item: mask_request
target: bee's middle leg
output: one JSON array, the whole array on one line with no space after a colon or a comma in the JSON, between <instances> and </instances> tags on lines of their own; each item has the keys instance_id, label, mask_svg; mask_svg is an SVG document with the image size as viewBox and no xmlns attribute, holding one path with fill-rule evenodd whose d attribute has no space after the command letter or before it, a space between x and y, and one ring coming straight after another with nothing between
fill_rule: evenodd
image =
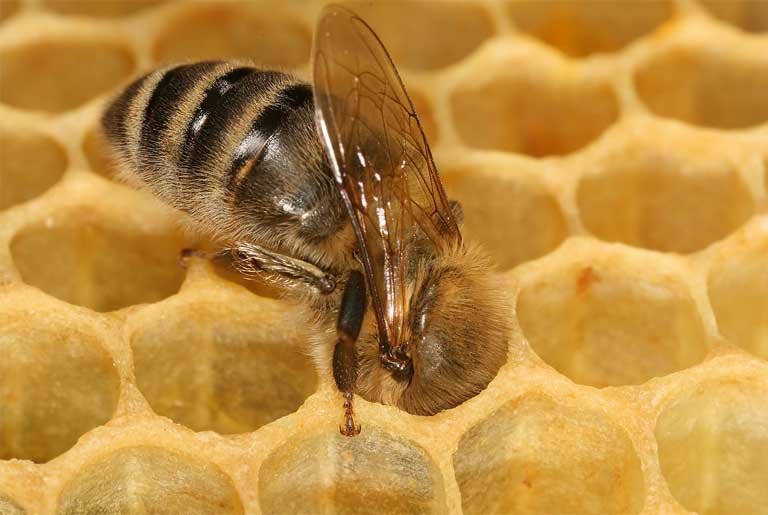
<instances>
[{"instance_id":1,"label":"bee's middle leg","mask_svg":"<svg viewBox=\"0 0 768 515\"><path fill-rule=\"evenodd\" d=\"M356 386L358 371L358 362L357 341L366 309L366 290L363 275L358 271L352 271L343 293L337 324L338 339L335 345L333 355L333 371L334 379L339 390L344 395L344 420L339 429L341 434L345 436L354 436L360 433L361 426L354 421L353 398Z\"/></svg>"},{"instance_id":2,"label":"bee's middle leg","mask_svg":"<svg viewBox=\"0 0 768 515\"><path fill-rule=\"evenodd\" d=\"M191 249L182 249L179 259L181 266L186 268L186 261L191 257L198 257L222 264L248 278L259 276L280 286L288 284L310 288L322 294L331 294L336 288L336 277L313 264L291 256L275 252L253 243L239 243L231 247L226 247L216 251L207 251Z\"/></svg>"}]
</instances>

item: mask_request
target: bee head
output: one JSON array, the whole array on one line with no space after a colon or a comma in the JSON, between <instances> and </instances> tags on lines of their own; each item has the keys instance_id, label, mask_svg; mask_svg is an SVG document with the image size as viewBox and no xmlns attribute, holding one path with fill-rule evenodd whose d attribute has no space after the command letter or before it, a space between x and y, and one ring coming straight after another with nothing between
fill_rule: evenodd
<instances>
[{"instance_id":1,"label":"bee head","mask_svg":"<svg viewBox=\"0 0 768 515\"><path fill-rule=\"evenodd\" d=\"M395 405L412 414L429 415L457 406L482 391L495 376L507 359L508 317L503 297L493 279L489 262L478 250L470 247L456 249L429 262L417 275L409 305L406 339L403 346L396 350L405 366L395 371L380 359L377 342L361 342L361 358L357 392L369 400Z\"/></svg>"}]
</instances>

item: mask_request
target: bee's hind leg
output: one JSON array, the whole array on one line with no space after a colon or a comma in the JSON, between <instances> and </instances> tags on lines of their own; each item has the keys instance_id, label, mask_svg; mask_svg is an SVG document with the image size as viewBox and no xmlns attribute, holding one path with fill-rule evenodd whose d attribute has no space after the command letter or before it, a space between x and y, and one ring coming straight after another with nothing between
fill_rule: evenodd
<instances>
[{"instance_id":1,"label":"bee's hind leg","mask_svg":"<svg viewBox=\"0 0 768 515\"><path fill-rule=\"evenodd\" d=\"M344 419L339 428L342 435L347 436L354 436L360 433L361 426L354 421L353 398L356 386L358 371L358 364L357 341L366 309L366 290L363 275L358 271L353 271L350 275L344 290L337 323L338 340L335 345L333 355L333 373L336 384L344 399Z\"/></svg>"}]
</instances>

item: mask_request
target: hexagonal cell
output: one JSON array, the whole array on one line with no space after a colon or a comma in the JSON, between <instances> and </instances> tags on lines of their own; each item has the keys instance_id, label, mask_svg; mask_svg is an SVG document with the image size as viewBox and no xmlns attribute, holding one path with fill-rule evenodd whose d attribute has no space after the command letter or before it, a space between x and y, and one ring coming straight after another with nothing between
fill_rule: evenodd
<instances>
[{"instance_id":1,"label":"hexagonal cell","mask_svg":"<svg viewBox=\"0 0 768 515\"><path fill-rule=\"evenodd\" d=\"M566 236L565 220L556 199L538 184L500 174L498 170L488 172L478 169L447 167L441 167L441 175L449 198L461 202L464 215L464 222L461 228L465 238L479 242L491 255L495 264L502 270L510 269L520 263L542 256L557 247Z\"/></svg>"},{"instance_id":2,"label":"hexagonal cell","mask_svg":"<svg viewBox=\"0 0 768 515\"><path fill-rule=\"evenodd\" d=\"M582 220L586 228L596 236L607 241L620 241L631 245L663 251L685 253L697 251L726 236L747 220L754 211L754 203L747 187L731 162L705 148L697 141L663 141L656 136L652 141L631 141L612 151L592 167L597 173L584 177L578 186L577 200Z\"/></svg>"},{"instance_id":3,"label":"hexagonal cell","mask_svg":"<svg viewBox=\"0 0 768 515\"><path fill-rule=\"evenodd\" d=\"M707 342L697 308L686 286L670 275L655 273L646 260L630 266L619 256L608 256L573 262L553 271L526 285L519 295L517 313L522 330L535 352L547 363L577 383L600 387L643 383L651 378L666 375L700 363L707 351Z\"/></svg>"},{"instance_id":4,"label":"hexagonal cell","mask_svg":"<svg viewBox=\"0 0 768 515\"><path fill-rule=\"evenodd\" d=\"M217 302L200 302L178 305L145 323L131 337L137 385L155 411L197 431L212 430L225 434L250 432L278 418L296 411L317 386L316 373L296 334L286 334L285 325L280 322L282 304L246 295Z\"/></svg>"},{"instance_id":5,"label":"hexagonal cell","mask_svg":"<svg viewBox=\"0 0 768 515\"><path fill-rule=\"evenodd\" d=\"M44 0L44 6L59 14L70 15L100 17L120 17L134 14L164 2L166 0L112 0L108 1L90 0Z\"/></svg>"},{"instance_id":6,"label":"hexagonal cell","mask_svg":"<svg viewBox=\"0 0 768 515\"><path fill-rule=\"evenodd\" d=\"M343 437L334 431L290 441L272 453L261 466L259 473L259 503L264 514L296 513L378 514L391 513L447 513L442 477L436 465L423 449L414 443L388 434L373 426L367 426L360 435L354 438Z\"/></svg>"},{"instance_id":7,"label":"hexagonal cell","mask_svg":"<svg viewBox=\"0 0 768 515\"><path fill-rule=\"evenodd\" d=\"M178 262L179 251L186 246L178 232L158 232L157 228L119 225L83 208L79 210L46 219L43 225L30 226L22 230L11 242L11 254L24 282L38 288L62 300L103 312L115 310L131 305L159 301L177 292L185 274Z\"/></svg>"},{"instance_id":8,"label":"hexagonal cell","mask_svg":"<svg viewBox=\"0 0 768 515\"><path fill-rule=\"evenodd\" d=\"M764 359L768 359L768 284L768 241L764 240L740 255L733 251L729 253L728 259L711 271L708 282L709 296L721 333L731 342Z\"/></svg>"},{"instance_id":9,"label":"hexagonal cell","mask_svg":"<svg viewBox=\"0 0 768 515\"><path fill-rule=\"evenodd\" d=\"M423 1L393 2L358 2L350 2L349 6L364 18L376 31L381 38L398 67L420 70L435 70L456 63L468 55L485 40L494 36L493 21L483 5L477 2L445 2ZM412 50L418 48L417 53Z\"/></svg>"},{"instance_id":10,"label":"hexagonal cell","mask_svg":"<svg viewBox=\"0 0 768 515\"><path fill-rule=\"evenodd\" d=\"M768 122L768 96L764 95L768 87L768 62L763 54L754 56L726 52L716 46L708 48L679 47L662 53L640 66L635 75L635 85L640 98L655 114L676 119L693 124L722 129L737 129L750 127Z\"/></svg>"},{"instance_id":11,"label":"hexagonal cell","mask_svg":"<svg viewBox=\"0 0 768 515\"><path fill-rule=\"evenodd\" d=\"M63 148L53 138L28 130L13 130L4 125L0 127L0 185L0 210L31 199L43 193L62 177L67 166L67 157Z\"/></svg>"},{"instance_id":12,"label":"hexagonal cell","mask_svg":"<svg viewBox=\"0 0 768 515\"><path fill-rule=\"evenodd\" d=\"M20 5L20 0L3 0L0 4L0 23L10 17L17 12Z\"/></svg>"},{"instance_id":13,"label":"hexagonal cell","mask_svg":"<svg viewBox=\"0 0 768 515\"><path fill-rule=\"evenodd\" d=\"M83 151L85 155L91 170L99 175L103 176L110 179L115 178L118 170L118 161L114 158L109 145L103 132L98 128L91 128L85 133L82 144Z\"/></svg>"},{"instance_id":14,"label":"hexagonal cell","mask_svg":"<svg viewBox=\"0 0 768 515\"><path fill-rule=\"evenodd\" d=\"M240 514L244 512L243 504L231 478L217 466L198 457L150 446L138 446L119 449L81 468L63 488L58 500L57 515L77 515L87 513L149 513L161 515L174 515L182 513L191 515Z\"/></svg>"},{"instance_id":15,"label":"hexagonal cell","mask_svg":"<svg viewBox=\"0 0 768 515\"><path fill-rule=\"evenodd\" d=\"M723 379L705 383L677 399L662 412L656 424L655 433L658 444L661 469L673 495L686 509L704 515L763 515L768 502L768 491L765 487L768 482L768 390L765 386L745 379Z\"/></svg>"},{"instance_id":16,"label":"hexagonal cell","mask_svg":"<svg viewBox=\"0 0 768 515\"><path fill-rule=\"evenodd\" d=\"M308 62L311 43L311 32L300 22L274 13L267 15L268 7L264 5L205 2L196 2L193 9L173 19L158 37L154 47L153 54L156 60L164 63L213 59L248 59L263 67L298 67Z\"/></svg>"},{"instance_id":17,"label":"hexagonal cell","mask_svg":"<svg viewBox=\"0 0 768 515\"><path fill-rule=\"evenodd\" d=\"M509 402L469 430L461 439L454 458L456 477L462 495L462 507L465 514L503 513L528 514L631 514L641 511L645 494L644 480L638 456L631 441L625 431L607 420L603 413L591 409L561 405L547 396L535 395Z\"/></svg>"},{"instance_id":18,"label":"hexagonal cell","mask_svg":"<svg viewBox=\"0 0 768 515\"><path fill-rule=\"evenodd\" d=\"M751 32L763 32L768 31L768 9L766 9L764 0L698 0L712 15L721 20L736 26L744 30Z\"/></svg>"},{"instance_id":19,"label":"hexagonal cell","mask_svg":"<svg viewBox=\"0 0 768 515\"><path fill-rule=\"evenodd\" d=\"M483 149L495 149L526 154L537 157L566 154L580 149L600 136L618 118L619 106L614 92L608 83L582 81L572 78L570 68L560 75L540 69L531 68L531 63L502 63L482 76L471 75L452 93L450 101L453 113L453 121L462 139L472 147Z\"/></svg>"},{"instance_id":20,"label":"hexagonal cell","mask_svg":"<svg viewBox=\"0 0 768 515\"><path fill-rule=\"evenodd\" d=\"M645 0L641 2L575 2L571 0L552 0L545 2L534 0L518 0L507 3L507 10L517 28L556 48L568 56L581 57L596 53L618 51L635 40L652 32L671 18L675 12L670 0Z\"/></svg>"},{"instance_id":21,"label":"hexagonal cell","mask_svg":"<svg viewBox=\"0 0 768 515\"><path fill-rule=\"evenodd\" d=\"M23 515L27 512L17 504L10 498L0 493L0 514L5 515Z\"/></svg>"},{"instance_id":22,"label":"hexagonal cell","mask_svg":"<svg viewBox=\"0 0 768 515\"><path fill-rule=\"evenodd\" d=\"M0 67L3 71L3 86L0 90L0 101L18 108L56 112L69 110L112 88L130 75L134 68L134 60L129 50L120 45L106 41L95 41L53 38L48 40L0 51ZM56 80L40 80L54 76Z\"/></svg>"},{"instance_id":23,"label":"hexagonal cell","mask_svg":"<svg viewBox=\"0 0 768 515\"><path fill-rule=\"evenodd\" d=\"M73 324L43 310L36 310L28 312L0 314L0 400L0 459L14 458L45 462L59 455L75 444L78 438L88 431L108 421L116 408L119 392L120 380L111 356L101 347L96 337L75 328Z\"/></svg>"}]
</instances>

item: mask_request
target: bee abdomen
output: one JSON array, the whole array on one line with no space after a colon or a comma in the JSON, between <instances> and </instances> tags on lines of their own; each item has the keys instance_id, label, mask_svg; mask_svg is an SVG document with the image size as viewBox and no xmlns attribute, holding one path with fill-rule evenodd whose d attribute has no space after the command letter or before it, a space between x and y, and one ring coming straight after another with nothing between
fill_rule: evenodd
<instances>
[{"instance_id":1,"label":"bee abdomen","mask_svg":"<svg viewBox=\"0 0 768 515\"><path fill-rule=\"evenodd\" d=\"M180 208L183 200L177 192L200 193L216 187L210 180L223 180L227 162L245 158L254 152L252 147L264 139L265 131L251 130L249 119L261 119L265 128L269 123L270 106L279 96L281 85L291 79L286 74L219 62L203 62L158 70L137 80L115 99L103 118L105 132L126 164L127 174L135 176L167 201ZM262 110L266 116L258 116Z\"/></svg>"},{"instance_id":2,"label":"bee abdomen","mask_svg":"<svg viewBox=\"0 0 768 515\"><path fill-rule=\"evenodd\" d=\"M266 159L270 159L270 140L278 135L278 131L281 127L290 130L292 125L298 125L302 110L311 112L312 104L312 92L309 86L305 84L291 84L278 91L270 103L266 105L250 125L247 133L234 150L232 162L224 180L225 188L233 203L237 203L246 189L247 180L255 178L251 175L257 173Z\"/></svg>"},{"instance_id":3,"label":"bee abdomen","mask_svg":"<svg viewBox=\"0 0 768 515\"><path fill-rule=\"evenodd\" d=\"M323 147L314 129L313 93L310 86L285 73L221 62L205 62L163 69L146 75L127 88L112 104L102 119L105 131L126 165L125 175L138 180L164 201L233 238L267 238L278 247L295 237L314 244L336 233L345 222Z\"/></svg>"},{"instance_id":4,"label":"bee abdomen","mask_svg":"<svg viewBox=\"0 0 768 515\"><path fill-rule=\"evenodd\" d=\"M185 124L185 120L196 107L196 98L226 66L223 62L203 62L157 70L138 79L116 98L106 112L102 120L105 131L111 142L126 165L125 170L129 179L137 178L152 188L164 186L178 186L178 177L174 171L179 142L179 129Z\"/></svg>"},{"instance_id":5,"label":"bee abdomen","mask_svg":"<svg viewBox=\"0 0 768 515\"><path fill-rule=\"evenodd\" d=\"M238 68L229 72L221 63L199 63L180 66L167 71L154 89L145 107L137 145L139 152L139 168L149 169L158 164L165 170L169 169L167 165L177 166L180 152L187 138L191 126L203 122L205 117L199 113L207 106L206 100L220 92L229 89L243 74L248 72L249 68ZM201 88L205 88L206 94L202 105L198 105L197 101Z\"/></svg>"},{"instance_id":6,"label":"bee abdomen","mask_svg":"<svg viewBox=\"0 0 768 515\"><path fill-rule=\"evenodd\" d=\"M199 192L215 188L219 189L228 186L230 174L243 163L266 149L266 142L274 133L277 126L286 122L286 118L297 105L284 105L284 92L296 87L305 88L311 106L311 91L307 85L296 86L294 79L283 73L250 68L237 82L223 85L220 79L207 92L189 123L178 156L178 166L185 171L192 191ZM280 112L275 120L270 113Z\"/></svg>"}]
</instances>

